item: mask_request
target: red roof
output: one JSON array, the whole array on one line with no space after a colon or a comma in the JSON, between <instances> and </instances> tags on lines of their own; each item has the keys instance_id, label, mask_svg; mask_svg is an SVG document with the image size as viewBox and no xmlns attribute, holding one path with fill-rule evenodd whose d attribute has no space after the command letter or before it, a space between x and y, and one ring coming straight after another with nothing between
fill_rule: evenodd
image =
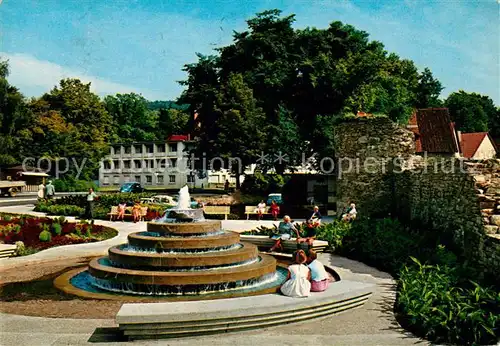
<instances>
[{"instance_id":1,"label":"red roof","mask_svg":"<svg viewBox=\"0 0 500 346\"><path fill-rule=\"evenodd\" d=\"M458 153L459 151L457 139L454 126L450 119L449 113L447 108L430 108L426 109L419 109L417 112L417 117L418 131L420 135L421 147L421 151L432 153Z\"/></svg>"},{"instance_id":2,"label":"red roof","mask_svg":"<svg viewBox=\"0 0 500 346\"><path fill-rule=\"evenodd\" d=\"M461 133L461 143L462 154L464 158L472 158L476 152L482 142L483 142L484 138L488 136L488 132L479 132L475 133Z\"/></svg>"},{"instance_id":3,"label":"red roof","mask_svg":"<svg viewBox=\"0 0 500 346\"><path fill-rule=\"evenodd\" d=\"M168 139L168 141L180 142L189 140L189 135L171 135Z\"/></svg>"}]
</instances>

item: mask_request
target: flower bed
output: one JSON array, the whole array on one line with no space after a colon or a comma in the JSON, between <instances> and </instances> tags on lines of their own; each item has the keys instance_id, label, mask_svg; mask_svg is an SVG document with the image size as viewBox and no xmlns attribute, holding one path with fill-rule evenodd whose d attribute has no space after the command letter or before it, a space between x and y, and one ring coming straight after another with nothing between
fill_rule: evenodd
<instances>
[{"instance_id":1,"label":"flower bed","mask_svg":"<svg viewBox=\"0 0 500 346\"><path fill-rule=\"evenodd\" d=\"M0 241L6 244L14 244L18 245L18 255L23 255L32 253L57 246L102 241L113 237L117 235L117 231L108 227L87 223L77 223L69 222L62 217L54 219L43 217L22 216L14 217L4 215L0 221Z\"/></svg>"}]
</instances>

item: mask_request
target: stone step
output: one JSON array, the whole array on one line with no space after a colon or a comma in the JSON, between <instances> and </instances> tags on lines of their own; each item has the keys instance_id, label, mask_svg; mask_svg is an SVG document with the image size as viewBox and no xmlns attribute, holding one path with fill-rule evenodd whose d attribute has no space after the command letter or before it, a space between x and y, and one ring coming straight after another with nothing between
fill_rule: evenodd
<instances>
[{"instance_id":1,"label":"stone step","mask_svg":"<svg viewBox=\"0 0 500 346\"><path fill-rule=\"evenodd\" d=\"M347 300L343 302L334 302L323 306L301 309L294 311L284 311L280 313L267 314L236 318L207 320L191 322L174 322L166 324L162 323L143 325L143 324L120 326L121 329L131 330L156 329L160 329L164 331L182 331L197 330L201 327L213 328L222 327L227 327L233 325L240 325L270 322L277 320L281 321L285 319L298 317L307 314L315 313L319 314L323 312L332 311L342 311L362 304L368 300L370 294Z\"/></svg>"},{"instance_id":2,"label":"stone step","mask_svg":"<svg viewBox=\"0 0 500 346\"><path fill-rule=\"evenodd\" d=\"M178 328L177 330L159 329L154 330L142 328L134 331L126 329L124 331L124 335L129 337L131 340L155 338L174 338L221 333L234 332L269 327L310 320L328 316L339 313L362 306L366 300L363 301L347 305L340 308L331 308L327 310L317 311L311 310L302 314L283 319L277 318L265 321L259 321L252 323L242 322L224 326L210 326L189 330L183 330L183 328Z\"/></svg>"},{"instance_id":3,"label":"stone step","mask_svg":"<svg viewBox=\"0 0 500 346\"><path fill-rule=\"evenodd\" d=\"M123 333L132 340L139 339L150 339L222 333L252 329L303 321L338 313L361 306L367 301L373 290L374 285L346 280L330 283L329 288L324 292L313 292L309 298L292 298L277 294L272 294L256 296L205 301L142 304L124 304L117 315L116 321Z\"/></svg>"}]
</instances>

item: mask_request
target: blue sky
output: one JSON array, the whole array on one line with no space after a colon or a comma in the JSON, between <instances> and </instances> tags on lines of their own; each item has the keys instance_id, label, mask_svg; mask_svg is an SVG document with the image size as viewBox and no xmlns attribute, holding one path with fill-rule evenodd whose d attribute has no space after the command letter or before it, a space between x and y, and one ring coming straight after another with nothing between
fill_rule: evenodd
<instances>
[{"instance_id":1,"label":"blue sky","mask_svg":"<svg viewBox=\"0 0 500 346\"><path fill-rule=\"evenodd\" d=\"M499 48L500 28L498 0L442 1L420 0L351 1L345 0L273 0L179 1L115 0L111 1L81 0L0 0L0 57L9 59L11 68L10 82L18 87L26 96L38 96L52 88L62 77L76 77L92 82L93 90L101 95L132 91L140 93L149 99L175 99L183 89L176 81L186 78L181 66L196 60L195 52L209 54L214 47L231 43L233 30L242 31L246 26L245 21L258 12L279 7L286 14L296 13L296 28L310 26L325 28L332 21L338 20L369 32L371 39L382 41L388 51L397 53L400 57L412 59L420 69L428 66L445 87L442 96L461 89L491 96L496 104L500 104Z\"/></svg>"}]
</instances>

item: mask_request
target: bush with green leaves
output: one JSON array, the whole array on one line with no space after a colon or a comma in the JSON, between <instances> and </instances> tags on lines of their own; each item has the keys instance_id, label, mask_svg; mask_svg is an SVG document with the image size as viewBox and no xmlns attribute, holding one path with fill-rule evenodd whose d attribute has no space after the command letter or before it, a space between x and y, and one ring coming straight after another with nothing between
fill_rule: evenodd
<instances>
[{"instance_id":1,"label":"bush with green leaves","mask_svg":"<svg viewBox=\"0 0 500 346\"><path fill-rule=\"evenodd\" d=\"M52 215L77 216L80 216L85 210L84 208L74 205L52 205L47 209L47 214Z\"/></svg>"},{"instance_id":2,"label":"bush with green leaves","mask_svg":"<svg viewBox=\"0 0 500 346\"><path fill-rule=\"evenodd\" d=\"M467 345L488 345L497 343L500 336L500 292L492 287L483 287L472 281L465 281L455 267L423 264L416 259L412 257L413 264L403 267L400 273L398 296L396 304L396 311L402 316L402 323L416 334L434 342Z\"/></svg>"},{"instance_id":3,"label":"bush with green leaves","mask_svg":"<svg viewBox=\"0 0 500 346\"><path fill-rule=\"evenodd\" d=\"M55 235L60 235L62 231L62 227L61 224L57 223L53 223L52 226L52 230Z\"/></svg>"},{"instance_id":4,"label":"bush with green leaves","mask_svg":"<svg viewBox=\"0 0 500 346\"><path fill-rule=\"evenodd\" d=\"M88 191L88 189L92 187L96 191L98 187L93 181L80 180L72 178L68 178L66 179L55 179L53 182L56 192L83 192Z\"/></svg>"},{"instance_id":5,"label":"bush with green leaves","mask_svg":"<svg viewBox=\"0 0 500 346\"><path fill-rule=\"evenodd\" d=\"M337 220L332 221L334 222L324 224L316 229L316 233L317 239L328 241L330 249L333 251L340 251L342 247L343 243L343 239L349 234L351 230L352 225L353 224Z\"/></svg>"},{"instance_id":6,"label":"bush with green leaves","mask_svg":"<svg viewBox=\"0 0 500 346\"><path fill-rule=\"evenodd\" d=\"M39 240L43 242L50 242L51 240L51 233L47 230L45 229L41 231L39 235Z\"/></svg>"}]
</instances>

